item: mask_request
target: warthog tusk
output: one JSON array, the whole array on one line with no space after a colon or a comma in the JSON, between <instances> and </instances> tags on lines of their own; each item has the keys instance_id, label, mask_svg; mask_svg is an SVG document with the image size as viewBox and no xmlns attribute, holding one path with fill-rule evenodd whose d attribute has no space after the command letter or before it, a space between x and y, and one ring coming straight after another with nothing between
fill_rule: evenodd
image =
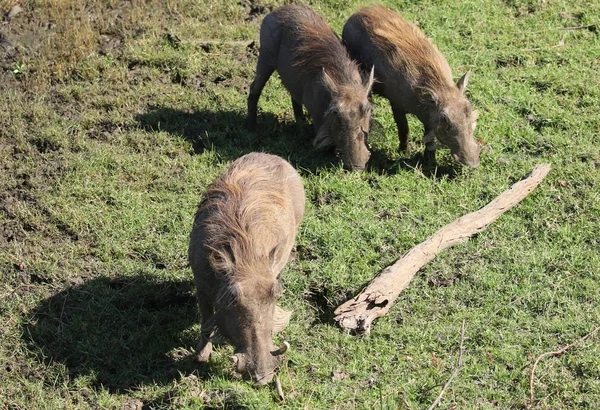
<instances>
[{"instance_id":1,"label":"warthog tusk","mask_svg":"<svg viewBox=\"0 0 600 410\"><path fill-rule=\"evenodd\" d=\"M281 345L277 353L278 354L284 354L289 348L290 350L290 345L288 341L284 341L282 347Z\"/></svg>"},{"instance_id":2,"label":"warthog tusk","mask_svg":"<svg viewBox=\"0 0 600 410\"><path fill-rule=\"evenodd\" d=\"M234 365L237 365L238 364L238 360L239 360L238 356L234 355L230 357L232 358L231 359Z\"/></svg>"}]
</instances>

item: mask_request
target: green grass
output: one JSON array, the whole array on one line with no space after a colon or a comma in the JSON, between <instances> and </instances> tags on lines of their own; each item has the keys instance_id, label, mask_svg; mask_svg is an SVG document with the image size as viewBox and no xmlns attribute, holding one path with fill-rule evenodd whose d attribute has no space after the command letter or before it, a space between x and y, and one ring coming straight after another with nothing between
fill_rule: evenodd
<instances>
[{"instance_id":1,"label":"green grass","mask_svg":"<svg viewBox=\"0 0 600 410\"><path fill-rule=\"evenodd\" d=\"M447 150L439 151L439 173L398 162L396 129L388 102L375 97L374 161L365 173L345 173L332 153L314 152L306 126L294 122L290 99L276 75L269 82L259 103L258 132L250 133L242 129L248 88L254 74L258 47L227 42L257 39L260 21L276 2L170 0L141 2L27 0L22 13L0 28L10 46L0 47L0 409L109 408L192 408L421 409L430 406L457 364L462 321L466 323L464 365L442 400L442 408L476 409L525 408L529 405L529 373L536 358L581 338L600 324L600 139L600 59L600 4L574 1L385 1L431 36L450 63L456 78L471 68L470 99L481 114L475 136L487 146L476 171L454 165ZM207 185L236 158L252 150L280 154L298 168L306 186L307 208L297 239L294 258L284 274L285 291L280 303L296 312L283 335L293 345L279 374L287 399L280 404L273 385L258 389L234 377L230 364L231 346L219 345L210 364L197 364L188 357L200 335L191 272L185 259L194 209ZM422 269L369 337L345 335L332 320L333 310L405 251L457 217L481 207L541 162L552 162L553 170L539 188L475 239L445 252ZM536 371L534 401L535 408L600 408L600 336L595 335L560 356L543 359ZM311 4L339 34L346 19L363 3L328 0ZM420 125L412 118L411 156L422 150ZM0 0L0 11L5 12L13 2Z\"/></svg>"}]
</instances>

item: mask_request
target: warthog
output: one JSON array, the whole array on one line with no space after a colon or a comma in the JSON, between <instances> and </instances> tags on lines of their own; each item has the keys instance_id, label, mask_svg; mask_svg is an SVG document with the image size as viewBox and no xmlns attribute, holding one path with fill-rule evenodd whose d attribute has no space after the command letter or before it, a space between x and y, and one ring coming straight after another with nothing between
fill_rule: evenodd
<instances>
[{"instance_id":1,"label":"warthog","mask_svg":"<svg viewBox=\"0 0 600 410\"><path fill-rule=\"evenodd\" d=\"M188 254L196 285L201 321L201 337L197 349L197 359L202 362L207 361L212 353L212 339L217 333L228 339L235 347L233 361L238 373L250 375L256 384L267 384L273 377L280 360L288 345L276 347L272 340L273 335L287 326L291 314L275 305L282 292L280 277L288 260L305 207L304 189L300 176L289 163L277 156L260 153L250 153L236 160L225 173L209 186L197 210L190 239Z\"/></svg>"},{"instance_id":2,"label":"warthog","mask_svg":"<svg viewBox=\"0 0 600 410\"><path fill-rule=\"evenodd\" d=\"M356 63L349 58L348 53L336 35L320 16L307 6L299 5L286 5L277 9L265 17L262 23L260 33L260 51L257 66L256 77L251 86L248 98L248 113L245 124L248 129L254 129L256 125L257 105L261 92L273 72L277 70L283 84L291 95L294 114L297 121L303 118L303 103L312 118L316 136L312 144L319 149L335 146L337 155L341 158L345 168L351 170L363 170L370 156L366 143L372 110L368 97L373 80L373 72L367 80L363 81Z\"/></svg>"},{"instance_id":3,"label":"warthog","mask_svg":"<svg viewBox=\"0 0 600 410\"><path fill-rule=\"evenodd\" d=\"M376 83L373 91L389 99L398 131L401 151L407 151L409 129L406 117L407 112L416 115L424 125L425 158L435 159L435 136L443 144L448 146L454 158L461 163L474 167L479 165L480 146L474 140L473 133L478 115L477 111L472 111L471 106L464 94L471 71L464 75L454 84L451 70L446 60L433 43L417 28L407 22L398 14L382 6L375 6L362 9L350 17L343 29L342 38L352 57L360 63L364 70L375 68Z\"/></svg>"}]
</instances>

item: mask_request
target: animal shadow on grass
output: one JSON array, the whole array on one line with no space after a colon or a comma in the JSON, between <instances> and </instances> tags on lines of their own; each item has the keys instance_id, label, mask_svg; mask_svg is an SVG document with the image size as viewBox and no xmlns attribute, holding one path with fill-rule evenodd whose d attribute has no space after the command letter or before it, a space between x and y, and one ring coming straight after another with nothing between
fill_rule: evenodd
<instances>
[{"instance_id":1,"label":"animal shadow on grass","mask_svg":"<svg viewBox=\"0 0 600 410\"><path fill-rule=\"evenodd\" d=\"M313 324L327 324L332 326L336 326L335 317L335 311L339 305L353 297L355 292L351 290L344 289L339 286L329 287L328 284L320 281L312 281L305 292L304 297L315 309L316 316Z\"/></svg>"},{"instance_id":2,"label":"animal shadow on grass","mask_svg":"<svg viewBox=\"0 0 600 410\"><path fill-rule=\"evenodd\" d=\"M426 178L435 178L439 179L444 178L452 179L456 177L460 171L460 165L453 163L450 165L441 165L437 163L435 157L426 159L422 152L418 152L411 157L403 157L393 160L387 157L385 152L370 148L372 154L367 168L373 169L380 174L396 174L401 171L411 171L417 168ZM390 138L397 139L396 135L390 137L386 136L385 128L375 119L372 119L370 127L371 131L368 139L375 145L384 140Z\"/></svg>"},{"instance_id":3,"label":"animal shadow on grass","mask_svg":"<svg viewBox=\"0 0 600 410\"><path fill-rule=\"evenodd\" d=\"M445 178L451 180L458 176L460 172L460 166L455 164L449 165L439 165L434 158L433 160L425 158L422 152L419 152L412 157L406 158L399 158L396 163L396 169L410 171L414 169L418 169L422 175L428 178L442 179Z\"/></svg>"},{"instance_id":4,"label":"animal shadow on grass","mask_svg":"<svg viewBox=\"0 0 600 410\"><path fill-rule=\"evenodd\" d=\"M135 116L138 123L149 132L164 131L182 138L192 143L194 153L199 154L208 149L215 149L221 158L232 161L247 153L255 151L271 153L286 159L302 174L306 171L314 173L320 169L340 165L340 160L335 157L333 148L326 150L316 150L312 145L314 134L311 124L305 121L283 120L270 113L263 112L259 115L256 131L251 132L244 129L243 124L245 117L242 113L234 111L220 111L200 110L192 112L157 106L150 109L147 113ZM387 157L385 153L376 149L371 149L372 156L366 167L380 174L396 174L400 169L409 170L418 167L426 177L441 178L445 177L454 178L457 174L456 166L439 166L436 162L426 163L419 152L414 158L402 158L394 162ZM371 138L386 138L384 128L374 119L372 125L373 130Z\"/></svg>"},{"instance_id":5,"label":"animal shadow on grass","mask_svg":"<svg viewBox=\"0 0 600 410\"><path fill-rule=\"evenodd\" d=\"M330 166L340 162L335 156L333 150L317 151L312 146L312 128L308 123L282 120L269 113L261 113L258 118L258 123L256 131L250 132L243 127L244 117L241 112L231 111L219 111L201 110L190 112L164 107L153 107L149 112L135 116L138 123L147 130L153 132L160 130L179 136L185 140L191 142L195 153L199 154L208 149L215 149L220 157L227 160L234 160L247 153L255 151L271 153L282 157L288 160L297 168L314 172L321 168Z\"/></svg>"},{"instance_id":6,"label":"animal shadow on grass","mask_svg":"<svg viewBox=\"0 0 600 410\"><path fill-rule=\"evenodd\" d=\"M195 371L201 378L225 370L214 368L216 364L197 364L183 349L191 350L197 341L195 332L186 332L197 320L198 316L192 282L158 282L140 276L120 279L96 278L62 291L44 300L33 310L22 336L42 362L64 364L72 378L80 376L91 377L95 387L103 387L112 392L124 391L145 384L165 384L180 377L180 373L189 374ZM178 356L177 348L185 352Z\"/></svg>"}]
</instances>

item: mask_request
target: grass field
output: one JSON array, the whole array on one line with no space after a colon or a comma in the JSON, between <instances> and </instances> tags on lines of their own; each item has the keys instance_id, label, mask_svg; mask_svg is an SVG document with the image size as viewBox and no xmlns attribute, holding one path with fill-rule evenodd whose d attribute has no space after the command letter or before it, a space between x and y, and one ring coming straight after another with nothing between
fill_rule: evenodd
<instances>
[{"instance_id":1,"label":"grass field","mask_svg":"<svg viewBox=\"0 0 600 410\"><path fill-rule=\"evenodd\" d=\"M242 129L247 96L257 58L260 20L279 3L269 0L164 0L23 0L23 11L0 25L0 409L116 408L131 409L201 408L380 409L424 409L433 402L457 365L461 324L465 321L464 364L440 403L444 409L600 409L600 335L593 335L559 356L544 357L536 369L530 403L530 372L537 356L575 342L600 325L600 33L600 3L562 0L384 1L431 36L450 63L456 79L470 68L469 97L480 115L475 137L485 145L479 169L469 170L453 163L447 149L438 151L439 170L425 170L399 155L395 124L387 101L375 97L372 165L363 173L345 173L333 153L313 151L307 126L294 122L290 100L276 75L269 82L259 103L258 132ZM287 400L280 404L273 385L258 389L234 377L230 363L231 345L219 345L210 364L197 364L190 358L200 331L186 252L195 207L207 185L236 158L250 151L265 151L285 157L301 172L306 188L307 210L283 281L286 289L280 303L295 314L283 335L292 345L279 374ZM536 191L475 239L443 253L422 269L385 317L376 321L371 336L347 336L332 322L333 310L401 254L459 216L480 208L542 161L552 163L554 169ZM308 2L339 34L346 19L365 2L328 0ZM411 158L422 149L420 124L411 118ZM0 12L6 13L15 2L0 0Z\"/></svg>"}]
</instances>

